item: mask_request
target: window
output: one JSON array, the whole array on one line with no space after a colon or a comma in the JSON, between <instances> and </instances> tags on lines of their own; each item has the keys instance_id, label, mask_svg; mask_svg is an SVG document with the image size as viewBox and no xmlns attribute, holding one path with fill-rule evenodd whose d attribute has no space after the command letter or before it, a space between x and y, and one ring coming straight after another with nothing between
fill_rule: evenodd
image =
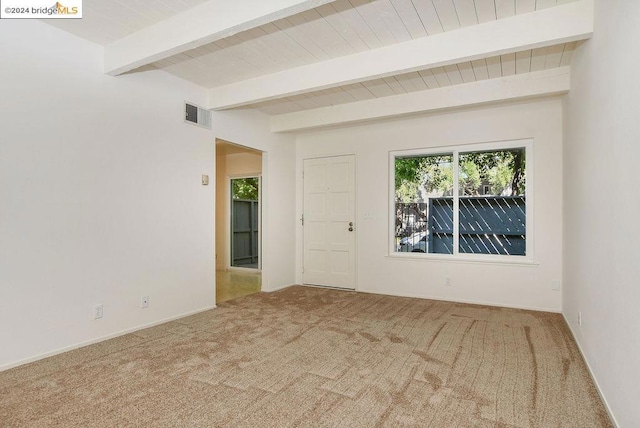
<instances>
[{"instance_id":1,"label":"window","mask_svg":"<svg viewBox=\"0 0 640 428\"><path fill-rule=\"evenodd\" d=\"M528 238L531 208L528 202L527 179L531 180L530 167L531 142L512 142L453 147L442 149L391 153L391 165L393 173L393 224L392 254L411 253L443 254L470 258L485 258L497 260L506 256L530 256L531 242Z\"/></svg>"}]
</instances>

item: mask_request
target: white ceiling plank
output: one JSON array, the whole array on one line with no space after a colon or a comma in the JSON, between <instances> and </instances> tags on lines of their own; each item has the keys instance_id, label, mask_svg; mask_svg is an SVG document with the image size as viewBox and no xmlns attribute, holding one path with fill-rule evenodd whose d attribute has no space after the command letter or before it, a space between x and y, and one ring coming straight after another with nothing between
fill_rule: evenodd
<instances>
[{"instance_id":1,"label":"white ceiling plank","mask_svg":"<svg viewBox=\"0 0 640 428\"><path fill-rule=\"evenodd\" d=\"M451 82L449 76L444 67L436 67L431 69L431 71L438 84L438 87L443 87L450 86Z\"/></svg>"},{"instance_id":2,"label":"white ceiling plank","mask_svg":"<svg viewBox=\"0 0 640 428\"><path fill-rule=\"evenodd\" d=\"M428 35L416 10L411 0L392 0L391 3L397 13L404 24L412 39L414 39L426 36Z\"/></svg>"},{"instance_id":3,"label":"white ceiling plank","mask_svg":"<svg viewBox=\"0 0 640 428\"><path fill-rule=\"evenodd\" d=\"M192 60L184 63L169 65L163 69L182 78L203 86L209 81L210 72L208 67L205 66L196 60ZM188 63L187 67L183 66Z\"/></svg>"},{"instance_id":4,"label":"white ceiling plank","mask_svg":"<svg viewBox=\"0 0 640 428\"><path fill-rule=\"evenodd\" d=\"M324 104L332 105L336 105L348 103L354 101L353 97L349 96L341 87L339 88L330 88L322 92L326 94ZM317 97L312 93L307 95L315 101L318 105L323 105L323 101L321 97Z\"/></svg>"},{"instance_id":5,"label":"white ceiling plank","mask_svg":"<svg viewBox=\"0 0 640 428\"><path fill-rule=\"evenodd\" d=\"M392 95L395 95L395 93L391 87L382 79L376 79L374 80L362 82L362 85L376 97L384 97Z\"/></svg>"},{"instance_id":6,"label":"white ceiling plank","mask_svg":"<svg viewBox=\"0 0 640 428\"><path fill-rule=\"evenodd\" d=\"M435 35L443 32L444 30L434 6L431 0L411 0L428 35Z\"/></svg>"},{"instance_id":7,"label":"white ceiling plank","mask_svg":"<svg viewBox=\"0 0 640 428\"><path fill-rule=\"evenodd\" d=\"M516 55L515 62L516 68L514 73L519 74L530 72L531 64L531 50L527 50L525 51L517 52Z\"/></svg>"},{"instance_id":8,"label":"white ceiling plank","mask_svg":"<svg viewBox=\"0 0 640 428\"><path fill-rule=\"evenodd\" d=\"M384 77L383 79L388 86L393 90L394 94L402 94L407 92L403 87L398 81L395 76L390 76L388 77Z\"/></svg>"},{"instance_id":9,"label":"white ceiling plank","mask_svg":"<svg viewBox=\"0 0 640 428\"><path fill-rule=\"evenodd\" d=\"M515 6L515 0L495 0L496 15L497 19L502 19L510 17L516 15Z\"/></svg>"},{"instance_id":10,"label":"white ceiling plank","mask_svg":"<svg viewBox=\"0 0 640 428\"><path fill-rule=\"evenodd\" d=\"M212 0L177 14L107 45L104 51L106 73L114 76L186 50L192 49L222 38L253 28L274 20L295 14L329 2L332 0L271 0L267 2L256 2L249 0Z\"/></svg>"},{"instance_id":11,"label":"white ceiling plank","mask_svg":"<svg viewBox=\"0 0 640 428\"><path fill-rule=\"evenodd\" d=\"M454 4L460 26L463 27L479 24L475 5L473 0L454 0Z\"/></svg>"},{"instance_id":12,"label":"white ceiling plank","mask_svg":"<svg viewBox=\"0 0 640 428\"><path fill-rule=\"evenodd\" d=\"M493 79L502 77L502 68L501 59L499 55L494 57L486 58L485 61L486 61L489 79Z\"/></svg>"},{"instance_id":13,"label":"white ceiling plank","mask_svg":"<svg viewBox=\"0 0 640 428\"><path fill-rule=\"evenodd\" d=\"M494 0L474 0L478 22L482 23L496 20L496 13Z\"/></svg>"},{"instance_id":14,"label":"white ceiling plank","mask_svg":"<svg viewBox=\"0 0 640 428\"><path fill-rule=\"evenodd\" d=\"M311 106L321 106L325 105L322 101L323 98L335 98L335 92L333 91L334 87L326 90L320 91L314 94L301 94L290 98L291 101L294 101L300 105L306 108L315 108Z\"/></svg>"},{"instance_id":15,"label":"white ceiling plank","mask_svg":"<svg viewBox=\"0 0 640 428\"><path fill-rule=\"evenodd\" d=\"M433 89L441 87L437 80L432 71L433 70L422 70L418 72L425 83L429 89Z\"/></svg>"},{"instance_id":16,"label":"white ceiling plank","mask_svg":"<svg viewBox=\"0 0 640 428\"><path fill-rule=\"evenodd\" d=\"M532 50L531 63L530 67L531 71L539 71L544 69L545 67L546 55L549 47L543 47L541 48L537 48Z\"/></svg>"},{"instance_id":17,"label":"white ceiling plank","mask_svg":"<svg viewBox=\"0 0 640 428\"><path fill-rule=\"evenodd\" d=\"M375 97L361 82L356 84L348 85L343 88L345 92L352 96L355 100L360 101L375 98Z\"/></svg>"},{"instance_id":18,"label":"white ceiling plank","mask_svg":"<svg viewBox=\"0 0 640 428\"><path fill-rule=\"evenodd\" d=\"M227 81L231 77L236 79L246 76L246 72L254 69L254 67L246 61L238 56L230 49L223 49L216 44L212 44L217 50L199 58L200 62L209 68L212 80L217 81L219 78L222 81ZM231 76L229 76L227 70L234 69L238 71ZM221 82L216 85L222 84Z\"/></svg>"},{"instance_id":19,"label":"white ceiling plank","mask_svg":"<svg viewBox=\"0 0 640 428\"><path fill-rule=\"evenodd\" d=\"M464 83L469 83L477 80L475 74L474 69L471 62L470 61L468 62L462 63L457 65L460 73L462 77Z\"/></svg>"},{"instance_id":20,"label":"white ceiling plank","mask_svg":"<svg viewBox=\"0 0 640 428\"><path fill-rule=\"evenodd\" d=\"M428 87L418 72L414 72L410 73L404 74L395 77L403 87L406 92L412 92L424 90L428 89Z\"/></svg>"},{"instance_id":21,"label":"white ceiling plank","mask_svg":"<svg viewBox=\"0 0 640 428\"><path fill-rule=\"evenodd\" d=\"M305 40L305 47L309 49L317 58L330 58L338 56L338 55L330 53L331 47L324 44L320 38L325 37L313 22L308 21L303 14L297 14L284 19L292 25L292 26L288 31L297 33L296 40L299 38Z\"/></svg>"},{"instance_id":22,"label":"white ceiling plank","mask_svg":"<svg viewBox=\"0 0 640 428\"><path fill-rule=\"evenodd\" d=\"M564 44L552 46L548 47L545 63L545 69L554 68L559 67L564 49Z\"/></svg>"},{"instance_id":23,"label":"white ceiling plank","mask_svg":"<svg viewBox=\"0 0 640 428\"><path fill-rule=\"evenodd\" d=\"M298 15L303 17L308 22L304 25L308 30L309 37L316 41L330 57L335 57L347 55L353 53L354 49L346 41L315 9L304 12Z\"/></svg>"},{"instance_id":24,"label":"white ceiling plank","mask_svg":"<svg viewBox=\"0 0 640 428\"><path fill-rule=\"evenodd\" d=\"M250 44L243 44L240 38L234 35L233 37L222 39L215 42L217 46L221 48L219 52L219 56L232 56L240 60L240 62L249 65L251 70L255 72L259 72L261 74L266 74L267 64L262 59L260 55L255 55L256 49Z\"/></svg>"},{"instance_id":25,"label":"white ceiling plank","mask_svg":"<svg viewBox=\"0 0 640 428\"><path fill-rule=\"evenodd\" d=\"M340 104L344 104L349 103L355 101L354 97L350 94L344 90L344 86L337 88L333 88L325 89L325 92L329 93L333 95L333 99L331 103L335 105ZM310 98L315 98L314 93L306 94ZM314 99L315 103L321 105L319 99Z\"/></svg>"},{"instance_id":26,"label":"white ceiling plank","mask_svg":"<svg viewBox=\"0 0 640 428\"><path fill-rule=\"evenodd\" d=\"M413 39L405 24L392 4L389 0L379 0L373 3L377 8L377 13L381 16L387 27L393 33L396 42L401 42Z\"/></svg>"},{"instance_id":27,"label":"white ceiling plank","mask_svg":"<svg viewBox=\"0 0 640 428\"><path fill-rule=\"evenodd\" d=\"M444 67L445 71L446 71L448 76L451 83L455 85L463 83L463 79L461 74L456 64L451 64L453 65L448 65Z\"/></svg>"},{"instance_id":28,"label":"white ceiling plank","mask_svg":"<svg viewBox=\"0 0 640 428\"><path fill-rule=\"evenodd\" d=\"M453 1L451 0L431 0L436 10L444 31L451 31L460 28L460 24Z\"/></svg>"},{"instance_id":29,"label":"white ceiling plank","mask_svg":"<svg viewBox=\"0 0 640 428\"><path fill-rule=\"evenodd\" d=\"M130 9L135 11L138 15L146 17L146 19L150 20L154 23L166 19L168 16L165 11L164 13L160 10L162 6L158 7L150 7L141 0L117 0L118 3L125 5ZM115 9L112 4L103 2L87 2L83 2L83 7L87 6L88 3L91 5L95 3L97 5L101 3L105 6L111 9Z\"/></svg>"},{"instance_id":30,"label":"white ceiling plank","mask_svg":"<svg viewBox=\"0 0 640 428\"><path fill-rule=\"evenodd\" d=\"M323 105L319 103L315 100L305 95L298 95L300 96L293 97L292 96L291 101L295 102L298 105L303 109L309 109L318 108L322 106Z\"/></svg>"},{"instance_id":31,"label":"white ceiling plank","mask_svg":"<svg viewBox=\"0 0 640 428\"><path fill-rule=\"evenodd\" d=\"M281 19L273 23L276 27L285 33L289 37L297 43L314 58L314 62L316 61L329 59L329 57L313 40L308 37L300 27L296 26L288 19Z\"/></svg>"},{"instance_id":32,"label":"white ceiling plank","mask_svg":"<svg viewBox=\"0 0 640 428\"><path fill-rule=\"evenodd\" d=\"M566 44L565 44L563 52L561 61L560 62L560 67L567 66L571 65L571 60L577 46L577 42L571 42Z\"/></svg>"},{"instance_id":33,"label":"white ceiling plank","mask_svg":"<svg viewBox=\"0 0 640 428\"><path fill-rule=\"evenodd\" d=\"M352 7L348 0L338 0L330 4L336 11L363 41L369 49L373 49L381 47L382 43L366 22L358 12L357 10Z\"/></svg>"},{"instance_id":34,"label":"white ceiling plank","mask_svg":"<svg viewBox=\"0 0 640 428\"><path fill-rule=\"evenodd\" d=\"M249 31L242 32L234 36L243 42L235 45L232 49L243 53L243 58L248 59L261 66L263 70L268 73L272 68L273 62L282 62L283 59L278 50L271 45L267 45L261 36L264 36L264 31L258 28L253 31L249 30Z\"/></svg>"},{"instance_id":35,"label":"white ceiling plank","mask_svg":"<svg viewBox=\"0 0 640 428\"><path fill-rule=\"evenodd\" d=\"M476 80L484 80L489 79L487 64L485 59L478 59L480 60L475 60L471 62Z\"/></svg>"},{"instance_id":36,"label":"white ceiling plank","mask_svg":"<svg viewBox=\"0 0 640 428\"><path fill-rule=\"evenodd\" d=\"M333 93L326 90L322 90L324 91L319 91L313 94L313 96L310 94L303 94L287 98L291 102L295 103L298 107L298 109L307 109L316 108L329 105L332 105Z\"/></svg>"},{"instance_id":37,"label":"white ceiling plank","mask_svg":"<svg viewBox=\"0 0 640 428\"><path fill-rule=\"evenodd\" d=\"M570 90L569 67L511 76L493 80L487 80L448 87L416 92L328 107L279 115L271 117L271 132L291 132L364 121L420 113L442 111L440 110L473 106L504 101L527 99L535 97L565 94Z\"/></svg>"},{"instance_id":38,"label":"white ceiling plank","mask_svg":"<svg viewBox=\"0 0 640 428\"><path fill-rule=\"evenodd\" d=\"M286 66L289 67L295 67L310 63L297 55L291 52L287 45L277 38L273 37L274 28L279 35L281 33L273 26L269 27L270 31L268 32L266 26L263 26L249 30L243 33L253 37L246 40L249 43L253 43L257 44L259 48L263 49L269 59L281 64L281 68Z\"/></svg>"},{"instance_id":39,"label":"white ceiling plank","mask_svg":"<svg viewBox=\"0 0 640 428\"><path fill-rule=\"evenodd\" d=\"M287 96L414 71L471 61L485 57L508 54L539 47L587 39L593 33L593 0L584 0L574 3L494 21L436 35L316 63L210 89L210 109L224 109Z\"/></svg>"},{"instance_id":40,"label":"white ceiling plank","mask_svg":"<svg viewBox=\"0 0 640 428\"><path fill-rule=\"evenodd\" d=\"M515 8L516 14L527 13L532 12L536 10L536 0L516 0Z\"/></svg>"},{"instance_id":41,"label":"white ceiling plank","mask_svg":"<svg viewBox=\"0 0 640 428\"><path fill-rule=\"evenodd\" d=\"M515 63L516 56L514 52L509 54L505 54L500 57L502 70L502 76L510 76L516 74L516 61Z\"/></svg>"},{"instance_id":42,"label":"white ceiling plank","mask_svg":"<svg viewBox=\"0 0 640 428\"><path fill-rule=\"evenodd\" d=\"M369 49L369 47L348 23L342 14L336 12L336 11L331 4L326 4L316 9L320 14L334 30L338 32L344 39L353 48L355 52L363 51Z\"/></svg>"},{"instance_id":43,"label":"white ceiling plank","mask_svg":"<svg viewBox=\"0 0 640 428\"><path fill-rule=\"evenodd\" d=\"M272 23L268 23L261 27L270 35L272 39L278 43L291 53L291 55L297 58L304 63L309 63L314 62L314 57L288 34L284 31L282 31Z\"/></svg>"},{"instance_id":44,"label":"white ceiling plank","mask_svg":"<svg viewBox=\"0 0 640 428\"><path fill-rule=\"evenodd\" d=\"M557 4L557 0L536 0L536 10L541 10L546 8L555 7Z\"/></svg>"},{"instance_id":45,"label":"white ceiling plank","mask_svg":"<svg viewBox=\"0 0 640 428\"><path fill-rule=\"evenodd\" d=\"M351 4L360 15L370 28L374 32L381 43L385 46L397 43L397 41L394 35L378 12L376 4L368 1L370 0L350 0Z\"/></svg>"},{"instance_id":46,"label":"white ceiling plank","mask_svg":"<svg viewBox=\"0 0 640 428\"><path fill-rule=\"evenodd\" d=\"M133 20L136 27L141 26L143 28L147 26L152 25L156 22L163 19L162 17L155 16L151 13L146 13L140 12L139 8L136 7L136 3L133 1L125 1L115 0L108 5L110 10L123 10L128 11L126 18ZM113 5L115 1L116 5Z\"/></svg>"}]
</instances>

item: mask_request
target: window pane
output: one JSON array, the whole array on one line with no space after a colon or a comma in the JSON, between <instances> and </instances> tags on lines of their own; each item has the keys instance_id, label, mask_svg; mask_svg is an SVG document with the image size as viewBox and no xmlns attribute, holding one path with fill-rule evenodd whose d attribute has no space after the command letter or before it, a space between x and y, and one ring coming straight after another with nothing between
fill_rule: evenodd
<instances>
[{"instance_id":1,"label":"window pane","mask_svg":"<svg viewBox=\"0 0 640 428\"><path fill-rule=\"evenodd\" d=\"M526 185L525 168L525 148L516 148L497 151L477 152L461 152L459 158L459 253L517 255L526 255L526 208L525 189Z\"/></svg>"},{"instance_id":2,"label":"window pane","mask_svg":"<svg viewBox=\"0 0 640 428\"><path fill-rule=\"evenodd\" d=\"M416 252L453 254L453 204L452 200L453 184L453 154L443 154L415 157L395 157L395 179L396 237L395 248L397 252Z\"/></svg>"},{"instance_id":3,"label":"window pane","mask_svg":"<svg viewBox=\"0 0 640 428\"><path fill-rule=\"evenodd\" d=\"M231 179L232 195L232 199L258 200L258 194L259 190L258 185L258 177L253 177L249 178Z\"/></svg>"}]
</instances>

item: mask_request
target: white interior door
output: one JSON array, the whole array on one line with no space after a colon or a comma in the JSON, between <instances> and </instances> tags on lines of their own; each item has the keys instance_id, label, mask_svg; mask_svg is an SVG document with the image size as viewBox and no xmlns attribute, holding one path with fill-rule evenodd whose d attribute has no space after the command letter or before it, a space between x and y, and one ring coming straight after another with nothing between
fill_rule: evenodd
<instances>
[{"instance_id":1,"label":"white interior door","mask_svg":"<svg viewBox=\"0 0 640 428\"><path fill-rule=\"evenodd\" d=\"M340 156L304 160L303 173L304 204L303 213L303 243L304 247L303 262L303 283L308 284L319 285L351 289L355 289L355 192L354 155Z\"/></svg>"}]
</instances>

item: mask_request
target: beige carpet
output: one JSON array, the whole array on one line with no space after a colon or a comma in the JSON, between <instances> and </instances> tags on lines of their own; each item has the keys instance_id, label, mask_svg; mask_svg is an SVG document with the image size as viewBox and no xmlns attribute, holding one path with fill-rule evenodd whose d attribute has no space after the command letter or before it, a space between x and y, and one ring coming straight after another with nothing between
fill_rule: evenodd
<instances>
[{"instance_id":1,"label":"beige carpet","mask_svg":"<svg viewBox=\"0 0 640 428\"><path fill-rule=\"evenodd\" d=\"M262 293L227 302L213 310L0 373L0 426L127 427L227 427L338 426L362 427L385 426L446 427L607 427L612 426L561 315L303 287L293 287L273 294Z\"/></svg>"}]
</instances>

